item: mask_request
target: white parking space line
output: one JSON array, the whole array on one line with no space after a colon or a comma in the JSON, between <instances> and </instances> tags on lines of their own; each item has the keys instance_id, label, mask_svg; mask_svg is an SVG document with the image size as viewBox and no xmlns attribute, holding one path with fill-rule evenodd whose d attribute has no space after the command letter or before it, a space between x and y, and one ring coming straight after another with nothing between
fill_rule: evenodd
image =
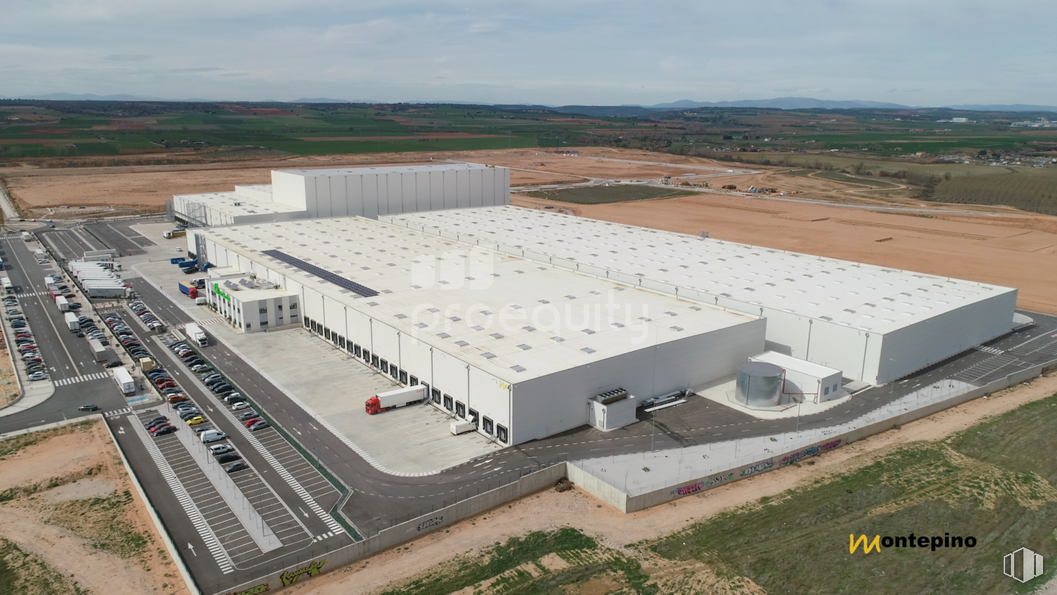
<instances>
[{"instance_id":1,"label":"white parking space line","mask_svg":"<svg viewBox=\"0 0 1057 595\"><path fill-rule=\"evenodd\" d=\"M163 456L157 445L140 423L133 421L130 425L146 446L148 452L198 532L203 541L224 574L232 573L234 569L233 564L227 554L221 546L217 537L205 521L200 511L190 497Z\"/></svg>"}]
</instances>

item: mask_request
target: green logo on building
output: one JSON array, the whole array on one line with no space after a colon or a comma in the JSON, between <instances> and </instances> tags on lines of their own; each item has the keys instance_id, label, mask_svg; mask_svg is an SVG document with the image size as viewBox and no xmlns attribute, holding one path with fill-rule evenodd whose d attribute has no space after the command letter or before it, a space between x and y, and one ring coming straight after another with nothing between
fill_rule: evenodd
<instances>
[{"instance_id":1,"label":"green logo on building","mask_svg":"<svg viewBox=\"0 0 1057 595\"><path fill-rule=\"evenodd\" d=\"M215 293L225 300L230 302L231 298L225 293L220 289L219 283L214 283L214 293Z\"/></svg>"}]
</instances>

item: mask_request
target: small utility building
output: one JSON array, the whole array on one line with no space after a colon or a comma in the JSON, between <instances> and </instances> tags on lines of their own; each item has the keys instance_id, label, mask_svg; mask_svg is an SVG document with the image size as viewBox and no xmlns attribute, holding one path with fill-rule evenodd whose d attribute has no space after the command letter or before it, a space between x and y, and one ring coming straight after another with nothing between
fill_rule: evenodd
<instances>
[{"instance_id":1,"label":"small utility building","mask_svg":"<svg viewBox=\"0 0 1057 595\"><path fill-rule=\"evenodd\" d=\"M275 285L296 299L303 326L400 383L428 385L431 404L456 417L476 421L480 432L504 444L518 444L595 421L604 428L627 417L626 405L596 396L619 389L638 400L710 382L730 374L740 362L764 350L765 320L486 249L469 249L458 242L361 217L350 217L248 225L198 231L209 262ZM613 407L601 420L600 406ZM292 299L284 308L290 321Z\"/></svg>"}]
</instances>

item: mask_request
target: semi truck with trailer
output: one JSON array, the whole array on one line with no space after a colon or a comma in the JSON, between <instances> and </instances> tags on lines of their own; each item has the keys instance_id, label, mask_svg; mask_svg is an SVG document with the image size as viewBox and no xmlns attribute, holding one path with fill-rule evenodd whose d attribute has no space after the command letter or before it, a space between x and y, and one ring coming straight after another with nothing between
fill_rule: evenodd
<instances>
[{"instance_id":1,"label":"semi truck with trailer","mask_svg":"<svg viewBox=\"0 0 1057 595\"><path fill-rule=\"evenodd\" d=\"M198 297L198 288L190 283L183 282L179 282L178 285L181 292L189 297L189 298L194 299Z\"/></svg>"},{"instance_id":2,"label":"semi truck with trailer","mask_svg":"<svg viewBox=\"0 0 1057 595\"><path fill-rule=\"evenodd\" d=\"M76 331L80 330L80 326L77 314L70 312L66 312L64 315L64 320L68 330L72 331Z\"/></svg>"},{"instance_id":3,"label":"semi truck with trailer","mask_svg":"<svg viewBox=\"0 0 1057 595\"><path fill-rule=\"evenodd\" d=\"M176 229L172 230L163 232L163 237L168 239L182 237L186 236L186 230L180 229Z\"/></svg>"},{"instance_id":4,"label":"semi truck with trailer","mask_svg":"<svg viewBox=\"0 0 1057 595\"><path fill-rule=\"evenodd\" d=\"M127 297L128 293L128 288L123 285L85 285L86 295L90 298L102 298L119 297L117 298Z\"/></svg>"},{"instance_id":5,"label":"semi truck with trailer","mask_svg":"<svg viewBox=\"0 0 1057 595\"><path fill-rule=\"evenodd\" d=\"M420 403L426 398L426 387L417 384L416 386L401 388L390 391L379 393L365 401L365 412L371 415L399 407Z\"/></svg>"},{"instance_id":6,"label":"semi truck with trailer","mask_svg":"<svg viewBox=\"0 0 1057 595\"><path fill-rule=\"evenodd\" d=\"M208 345L208 338L202 329L197 324L191 323L185 324L185 333L190 340L193 341L198 345L203 347Z\"/></svg>"},{"instance_id":7,"label":"semi truck with trailer","mask_svg":"<svg viewBox=\"0 0 1057 595\"><path fill-rule=\"evenodd\" d=\"M133 394L136 392L136 384L128 370L122 366L114 368L114 378L124 395Z\"/></svg>"},{"instance_id":8,"label":"semi truck with trailer","mask_svg":"<svg viewBox=\"0 0 1057 595\"><path fill-rule=\"evenodd\" d=\"M25 241L30 241L33 239L31 234L27 231L22 231L21 234L21 238Z\"/></svg>"}]
</instances>

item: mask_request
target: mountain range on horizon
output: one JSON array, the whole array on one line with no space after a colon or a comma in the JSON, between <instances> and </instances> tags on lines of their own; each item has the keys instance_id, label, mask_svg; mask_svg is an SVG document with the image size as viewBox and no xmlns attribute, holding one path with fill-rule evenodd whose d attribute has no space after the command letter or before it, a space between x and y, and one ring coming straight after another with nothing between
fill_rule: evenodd
<instances>
[{"instance_id":1,"label":"mountain range on horizon","mask_svg":"<svg viewBox=\"0 0 1057 595\"><path fill-rule=\"evenodd\" d=\"M564 112L574 112L579 108L590 108L596 112L600 108L613 110L616 116L623 110L645 113L664 110L708 108L758 108L787 110L810 109L948 109L964 111L1035 112L1057 112L1057 106L1022 104L965 104L938 106L911 106L885 102L854 100L826 100L804 97L782 97L769 99L705 102L685 99L652 105L628 104L609 106L568 105L562 106L531 104L495 104L460 101L422 101L388 102L368 100L350 100L321 97L296 99L287 101L269 100L254 101L236 100L212 100L197 98L173 99L125 94L104 95L64 93L34 94L16 97L0 96L0 100L102 101L220 103L226 102L253 103L283 103L290 104L313 103L350 103L365 104L388 103L485 105L505 108L538 109L549 109Z\"/></svg>"}]
</instances>

